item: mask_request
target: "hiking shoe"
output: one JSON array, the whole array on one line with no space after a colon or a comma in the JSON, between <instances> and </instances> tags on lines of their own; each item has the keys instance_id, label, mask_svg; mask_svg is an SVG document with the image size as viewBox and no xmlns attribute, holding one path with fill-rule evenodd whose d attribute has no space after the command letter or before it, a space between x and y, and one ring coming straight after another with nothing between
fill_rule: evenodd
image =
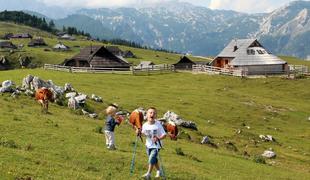
<instances>
[{"instance_id":1,"label":"hiking shoe","mask_svg":"<svg viewBox=\"0 0 310 180\"><path fill-rule=\"evenodd\" d=\"M156 178L160 178L162 175L161 171L156 171L155 179Z\"/></svg>"},{"instance_id":2,"label":"hiking shoe","mask_svg":"<svg viewBox=\"0 0 310 180\"><path fill-rule=\"evenodd\" d=\"M140 177L147 180L149 180L151 179L151 174L147 173L142 176Z\"/></svg>"},{"instance_id":3,"label":"hiking shoe","mask_svg":"<svg viewBox=\"0 0 310 180\"><path fill-rule=\"evenodd\" d=\"M111 146L107 147L107 149L112 150L116 150L116 147L113 145L109 145Z\"/></svg>"}]
</instances>

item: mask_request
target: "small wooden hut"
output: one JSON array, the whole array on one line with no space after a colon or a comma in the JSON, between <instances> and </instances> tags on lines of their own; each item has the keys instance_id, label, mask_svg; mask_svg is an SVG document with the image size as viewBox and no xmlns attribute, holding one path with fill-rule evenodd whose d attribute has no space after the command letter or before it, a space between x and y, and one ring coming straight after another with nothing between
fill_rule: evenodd
<instances>
[{"instance_id":1,"label":"small wooden hut","mask_svg":"<svg viewBox=\"0 0 310 180\"><path fill-rule=\"evenodd\" d=\"M123 56L124 52L117 46L106 46L106 49L112 53L117 56Z\"/></svg>"},{"instance_id":2,"label":"small wooden hut","mask_svg":"<svg viewBox=\"0 0 310 180\"><path fill-rule=\"evenodd\" d=\"M192 70L192 66L196 64L196 63L189 59L188 57L184 56L182 57L181 57L179 61L177 63L173 64L176 70Z\"/></svg>"},{"instance_id":3,"label":"small wooden hut","mask_svg":"<svg viewBox=\"0 0 310 180\"><path fill-rule=\"evenodd\" d=\"M35 39L32 39L28 44L29 47L46 46L47 46L47 45L44 40L45 39L39 38Z\"/></svg>"},{"instance_id":4,"label":"small wooden hut","mask_svg":"<svg viewBox=\"0 0 310 180\"><path fill-rule=\"evenodd\" d=\"M8 41L0 41L0 48L5 49L17 49L16 44L15 46L12 42Z\"/></svg>"}]
</instances>

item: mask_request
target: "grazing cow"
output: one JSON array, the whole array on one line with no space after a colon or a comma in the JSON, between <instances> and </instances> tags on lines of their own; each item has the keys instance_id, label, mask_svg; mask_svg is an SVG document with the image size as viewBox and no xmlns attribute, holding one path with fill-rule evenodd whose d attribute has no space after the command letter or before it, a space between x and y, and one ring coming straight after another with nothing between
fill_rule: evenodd
<instances>
[{"instance_id":1,"label":"grazing cow","mask_svg":"<svg viewBox=\"0 0 310 180\"><path fill-rule=\"evenodd\" d=\"M164 121L163 126L168 135L170 136L171 140L177 140L178 131L178 127L177 126L174 122L170 121L166 122L165 123Z\"/></svg>"},{"instance_id":2,"label":"grazing cow","mask_svg":"<svg viewBox=\"0 0 310 180\"><path fill-rule=\"evenodd\" d=\"M37 89L35 95L35 99L41 104L42 110L43 111L48 112L48 101L53 101L53 94L49 89L42 87L44 88Z\"/></svg>"},{"instance_id":3,"label":"grazing cow","mask_svg":"<svg viewBox=\"0 0 310 180\"><path fill-rule=\"evenodd\" d=\"M143 141L142 138L141 134L142 126L144 119L143 113L137 110L135 110L130 114L129 118L129 122L132 124L133 128L138 131L138 136L140 137L141 141Z\"/></svg>"}]
</instances>

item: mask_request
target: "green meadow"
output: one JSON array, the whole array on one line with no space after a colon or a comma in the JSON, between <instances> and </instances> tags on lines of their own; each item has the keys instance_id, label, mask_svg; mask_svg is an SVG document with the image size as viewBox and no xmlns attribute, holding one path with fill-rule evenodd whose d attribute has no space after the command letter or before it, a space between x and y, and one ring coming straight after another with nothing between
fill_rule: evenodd
<instances>
[{"instance_id":1,"label":"green meadow","mask_svg":"<svg viewBox=\"0 0 310 180\"><path fill-rule=\"evenodd\" d=\"M35 75L47 80L51 79L59 86L69 81L77 91L89 94L93 93L104 98L104 103L87 102L91 109L100 114L98 120L91 119L59 105L54 104L50 105L50 114L41 113L39 104L32 98L22 95L14 99L8 94L1 94L0 99L0 130L1 134L0 157L0 173L4 179L13 179L25 177L31 177L35 179L136 179L146 172L146 158L144 145L139 141L134 175L130 176L129 172L135 138L135 134L131 127L125 123L116 128L116 143L118 150L114 151L105 150L104 134L98 133L98 128L103 126L105 118L103 112L108 103L114 102L119 104L121 108L131 111L138 107L156 106L160 118L168 110L174 111L185 119L195 121L198 126L198 132L183 128L178 141L165 140L161 156L166 173L167 179L310 179L310 151L309 140L310 136L309 125L310 94L309 89L310 79L290 80L278 78L256 79L245 79L223 76L195 75L188 73L178 73L148 76L141 76L106 74L74 74L37 69L31 70L24 69L0 72L0 81L10 79L20 85L23 77L29 74ZM277 154L276 159L266 160L266 164L255 162L256 156L261 154L271 147ZM199 144L201 138L207 134L218 148ZM275 138L277 142L263 142L258 138L260 134L271 135ZM178 147L186 155L182 156L175 151ZM230 141L235 148L225 143ZM240 134L235 132L241 130Z\"/></svg>"},{"instance_id":2,"label":"green meadow","mask_svg":"<svg viewBox=\"0 0 310 180\"><path fill-rule=\"evenodd\" d=\"M100 129L104 124L105 116L103 112L109 103L118 103L123 110L133 111L137 107L157 106L159 118L168 110L178 113L183 119L194 121L197 125L198 131L181 128L178 141L172 141L168 138L164 140L164 148L160 153L167 179L299 179L310 179L310 147L309 143L310 133L310 78L290 80L279 77L252 79L184 72L143 76L111 74L76 74L53 71L46 71L41 68L33 69L19 69L18 56L30 56L35 64L40 67L45 63L58 64L78 53L82 47L93 45L103 45L103 43L86 41L81 36L75 41L62 41L65 45L70 46L72 50L67 52L55 52L50 50L59 40L51 34L25 26L0 22L0 35L10 32L17 33L29 32L37 37L44 37L48 47L33 48L27 47L28 40L13 40L14 44L25 44L24 48L17 53L1 52L18 69L6 71L0 71L0 82L11 80L20 86L23 78L29 74L40 77L45 80L51 79L57 85L62 86L69 81L78 92L89 95L94 94L101 96L105 102L97 103L87 99L87 108L99 114L99 118L95 120L82 115L79 111L74 111L51 102L48 114L42 113L40 105L31 97L23 95L14 98L9 94L0 94L0 179L138 179L147 170L147 160L144 144L138 141L134 175L130 175L130 166L136 137L132 127L125 122L115 129L117 151L108 151L105 147L104 135L100 133ZM161 63L172 64L177 62L181 55L120 46L124 50L130 50L138 57L127 60L135 65L142 61L152 61L157 64ZM259 155L271 148L278 156L274 159L262 159ZM309 62L290 57L280 57L292 64L302 64L310 67ZM264 142L258 137L262 135L273 135L277 142ZM200 145L203 136L208 136L214 145ZM198 62L206 59L192 58Z\"/></svg>"}]
</instances>

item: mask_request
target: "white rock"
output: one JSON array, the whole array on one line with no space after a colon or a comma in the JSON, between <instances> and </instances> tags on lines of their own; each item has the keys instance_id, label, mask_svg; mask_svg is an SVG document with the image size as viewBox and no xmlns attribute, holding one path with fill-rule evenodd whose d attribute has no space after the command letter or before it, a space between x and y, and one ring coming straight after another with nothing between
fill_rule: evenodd
<instances>
[{"instance_id":1,"label":"white rock","mask_svg":"<svg viewBox=\"0 0 310 180\"><path fill-rule=\"evenodd\" d=\"M13 86L14 85L16 84L14 82L10 80L7 80L2 82L2 87L4 88L8 88Z\"/></svg>"},{"instance_id":2,"label":"white rock","mask_svg":"<svg viewBox=\"0 0 310 180\"><path fill-rule=\"evenodd\" d=\"M71 84L69 83L65 83L64 90L66 92L70 92L74 91L74 90Z\"/></svg>"},{"instance_id":3,"label":"white rock","mask_svg":"<svg viewBox=\"0 0 310 180\"><path fill-rule=\"evenodd\" d=\"M25 95L30 96L34 96L34 92L28 89L25 91Z\"/></svg>"},{"instance_id":4,"label":"white rock","mask_svg":"<svg viewBox=\"0 0 310 180\"><path fill-rule=\"evenodd\" d=\"M91 99L97 102L103 102L102 99L103 98L94 94L92 94L91 97Z\"/></svg>"},{"instance_id":5,"label":"white rock","mask_svg":"<svg viewBox=\"0 0 310 180\"><path fill-rule=\"evenodd\" d=\"M210 140L208 136L204 136L201 142L201 144L206 144L210 143Z\"/></svg>"},{"instance_id":6,"label":"white rock","mask_svg":"<svg viewBox=\"0 0 310 180\"><path fill-rule=\"evenodd\" d=\"M76 101L80 104L84 104L86 102L87 96L88 95L82 94L81 94L76 97L75 98Z\"/></svg>"},{"instance_id":7,"label":"white rock","mask_svg":"<svg viewBox=\"0 0 310 180\"><path fill-rule=\"evenodd\" d=\"M68 101L68 108L74 109L75 110L79 108L79 104L77 102L74 97L71 97Z\"/></svg>"},{"instance_id":8,"label":"white rock","mask_svg":"<svg viewBox=\"0 0 310 180\"><path fill-rule=\"evenodd\" d=\"M272 137L274 136L268 135L266 135L266 139L269 141L274 141L276 140Z\"/></svg>"},{"instance_id":9,"label":"white rock","mask_svg":"<svg viewBox=\"0 0 310 180\"><path fill-rule=\"evenodd\" d=\"M67 98L76 97L77 93L75 92L69 92L71 93L66 93L65 97Z\"/></svg>"},{"instance_id":10,"label":"white rock","mask_svg":"<svg viewBox=\"0 0 310 180\"><path fill-rule=\"evenodd\" d=\"M87 110L82 109L82 113L85 115L89 115L89 112L85 111Z\"/></svg>"},{"instance_id":11,"label":"white rock","mask_svg":"<svg viewBox=\"0 0 310 180\"><path fill-rule=\"evenodd\" d=\"M22 84L22 88L29 89L31 88L31 83L34 77L32 75L28 75L23 79Z\"/></svg>"},{"instance_id":12,"label":"white rock","mask_svg":"<svg viewBox=\"0 0 310 180\"><path fill-rule=\"evenodd\" d=\"M269 158L275 158L276 157L276 153L272 151L268 150L264 151L265 152L261 155L264 157Z\"/></svg>"},{"instance_id":13,"label":"white rock","mask_svg":"<svg viewBox=\"0 0 310 180\"><path fill-rule=\"evenodd\" d=\"M89 117L94 118L94 119L98 117L98 114L94 113L90 114L89 113Z\"/></svg>"}]
</instances>

